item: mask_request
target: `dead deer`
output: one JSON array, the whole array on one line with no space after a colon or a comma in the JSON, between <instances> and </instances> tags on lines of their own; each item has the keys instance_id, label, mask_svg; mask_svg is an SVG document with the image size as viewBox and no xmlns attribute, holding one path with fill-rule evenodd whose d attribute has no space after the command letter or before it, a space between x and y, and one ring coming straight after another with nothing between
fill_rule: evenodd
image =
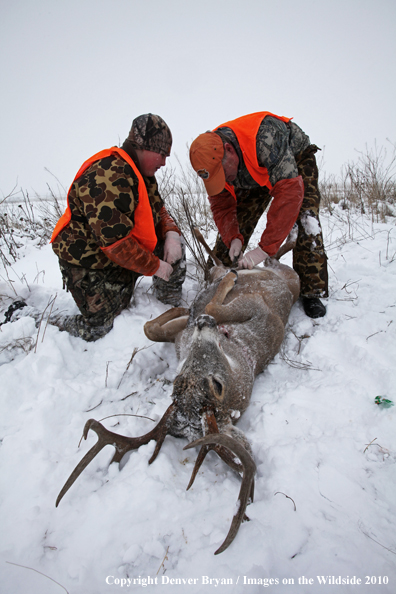
<instances>
[{"instance_id":1,"label":"dead deer","mask_svg":"<svg viewBox=\"0 0 396 594\"><path fill-rule=\"evenodd\" d=\"M106 429L97 420L89 419L84 428L85 440L91 428L98 434L98 441L77 465L59 494L56 506L90 461L107 445L114 445L115 452L112 462L120 462L125 453L155 440L157 445L148 463L155 460L167 434L192 440L184 449L201 446L187 490L191 486L208 451L213 450L233 469L242 475L237 511L225 540L214 554L222 553L233 541L244 518L247 505L253 499L255 466L249 443L244 435L234 424L248 406L255 378L264 369L277 353L283 340L285 328L291 308L299 294L299 277L291 268L268 258L264 267L238 271L216 266L211 271L212 283L197 295L190 309L179 307L168 310L157 318L146 323L144 329L146 335L151 341L174 342L180 362L180 371L174 381L172 402L157 426L144 436L132 438L116 434Z\"/></svg>"}]
</instances>

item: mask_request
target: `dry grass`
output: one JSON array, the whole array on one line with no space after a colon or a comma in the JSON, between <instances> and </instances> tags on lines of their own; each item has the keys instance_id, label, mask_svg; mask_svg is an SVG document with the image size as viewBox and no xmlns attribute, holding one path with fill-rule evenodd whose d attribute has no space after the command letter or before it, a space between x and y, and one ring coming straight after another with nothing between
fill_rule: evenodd
<instances>
[{"instance_id":1,"label":"dry grass","mask_svg":"<svg viewBox=\"0 0 396 594\"><path fill-rule=\"evenodd\" d=\"M356 161L343 167L339 176L321 174L320 188L322 196L322 211L334 217L334 228L347 220L347 229L344 239L338 237L335 243L339 245L343 241L355 241L367 235L368 230L359 224L356 214L370 214L373 222L383 222L396 216L396 146L390 142L387 147L366 148L364 152L359 152ZM17 259L19 249L23 244L26 237L38 241L38 245L45 245L49 240L56 222L63 213L66 202L66 190L62 188L57 179L58 189L56 193L49 187L49 195L45 199L38 196L31 197L22 190L13 189L9 195L0 200L0 258L3 265L2 278L12 287L12 283L9 279L8 271ZM182 232L188 248L192 254L195 267L195 275L201 278L207 279L206 256L197 242L193 232L194 227L198 227L205 238L212 237L217 232L212 216L203 182L189 166L183 167L179 161L178 171L168 166L158 177L159 189L169 211ZM331 230L330 237L326 244L327 249L331 249ZM337 204L341 206L343 213L334 208ZM393 259L395 254L387 254L387 259ZM337 221L341 217L344 221Z\"/></svg>"},{"instance_id":2,"label":"dry grass","mask_svg":"<svg viewBox=\"0 0 396 594\"><path fill-rule=\"evenodd\" d=\"M387 218L396 216L396 145L389 142L389 146L378 148L376 144L371 150L366 146L365 152L358 152L357 161L346 164L342 169L339 176L329 176L323 175L319 185L322 197L322 207L326 208L331 212L335 204L339 204L344 209L371 215L373 222L386 222Z\"/></svg>"}]
</instances>

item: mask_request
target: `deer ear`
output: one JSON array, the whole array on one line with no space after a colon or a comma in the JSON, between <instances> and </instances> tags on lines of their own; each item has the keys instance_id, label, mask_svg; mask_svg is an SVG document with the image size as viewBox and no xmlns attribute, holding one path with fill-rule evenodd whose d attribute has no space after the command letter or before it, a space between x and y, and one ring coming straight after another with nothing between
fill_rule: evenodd
<instances>
[{"instance_id":1,"label":"deer ear","mask_svg":"<svg viewBox=\"0 0 396 594\"><path fill-rule=\"evenodd\" d=\"M213 376L209 377L209 382L210 390L217 400L221 401L224 399L225 393L225 389L223 383L217 378Z\"/></svg>"}]
</instances>

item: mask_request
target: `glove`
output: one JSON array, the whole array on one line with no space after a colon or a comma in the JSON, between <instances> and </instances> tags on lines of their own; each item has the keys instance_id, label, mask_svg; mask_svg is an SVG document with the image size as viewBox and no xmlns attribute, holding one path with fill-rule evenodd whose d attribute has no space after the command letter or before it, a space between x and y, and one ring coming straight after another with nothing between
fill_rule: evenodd
<instances>
[{"instance_id":1,"label":"glove","mask_svg":"<svg viewBox=\"0 0 396 594\"><path fill-rule=\"evenodd\" d=\"M167 263L171 264L181 259L182 255L181 242L180 236L177 232L173 231L168 231L165 236L164 253L164 259Z\"/></svg>"},{"instance_id":2,"label":"glove","mask_svg":"<svg viewBox=\"0 0 396 594\"><path fill-rule=\"evenodd\" d=\"M165 281L169 281L169 279L173 271L173 269L171 265L166 262L162 261L164 260L159 260L160 264L159 267L155 273L155 276L159 277Z\"/></svg>"},{"instance_id":3,"label":"glove","mask_svg":"<svg viewBox=\"0 0 396 594\"><path fill-rule=\"evenodd\" d=\"M229 253L229 257L232 263L239 256L241 251L242 245L242 241L238 238L234 238L231 242Z\"/></svg>"},{"instance_id":4,"label":"glove","mask_svg":"<svg viewBox=\"0 0 396 594\"><path fill-rule=\"evenodd\" d=\"M238 260L238 268L243 269L251 269L263 261L268 257L268 254L258 247L248 252Z\"/></svg>"}]
</instances>

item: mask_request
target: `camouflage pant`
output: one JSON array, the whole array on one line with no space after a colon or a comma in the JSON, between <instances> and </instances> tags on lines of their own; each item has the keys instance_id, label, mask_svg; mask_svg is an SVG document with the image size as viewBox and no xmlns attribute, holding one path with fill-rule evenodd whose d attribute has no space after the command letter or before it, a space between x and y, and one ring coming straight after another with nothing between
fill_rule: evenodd
<instances>
[{"instance_id":1,"label":"camouflage pant","mask_svg":"<svg viewBox=\"0 0 396 594\"><path fill-rule=\"evenodd\" d=\"M137 278L142 275L120 267L111 267L103 269L86 269L70 265L59 259L59 264L64 284L70 292L82 315L64 316L55 314L51 316L49 322L68 332L74 336L80 337L89 342L97 340L108 333L112 328L115 317L128 306L132 296ZM162 302L173 305L179 305L181 297L182 287L185 278L186 270L185 248L183 243L183 254L182 259L172 265L173 271L168 282L153 276L154 295ZM155 253L159 257L163 257L164 241L158 243Z\"/></svg>"},{"instance_id":2,"label":"camouflage pant","mask_svg":"<svg viewBox=\"0 0 396 594\"><path fill-rule=\"evenodd\" d=\"M318 184L318 171L315 154L318 149L315 145L311 145L296 158L298 170L303 179L305 189L303 202L296 222L298 226L298 234L296 247L293 251L293 267L300 277L301 285L301 295L311 297L328 297L328 289L327 257L325 253L319 217L320 194ZM269 205L271 198L268 188L262 187L249 190L236 189L237 203L237 216L240 232L244 238L243 252L244 251L261 216ZM232 266L228 254L228 250L218 234L215 246L213 251L226 266Z\"/></svg>"}]
</instances>

